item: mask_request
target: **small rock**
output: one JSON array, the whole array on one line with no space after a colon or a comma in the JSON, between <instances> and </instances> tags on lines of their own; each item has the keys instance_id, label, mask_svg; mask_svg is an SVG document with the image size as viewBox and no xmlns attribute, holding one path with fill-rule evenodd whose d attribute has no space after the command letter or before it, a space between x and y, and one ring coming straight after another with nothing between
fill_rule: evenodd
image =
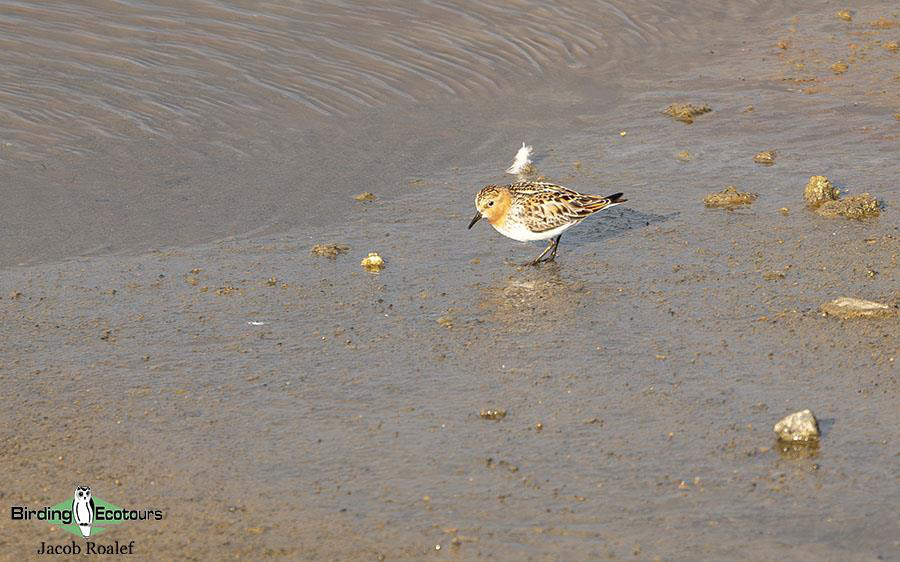
<instances>
[{"instance_id":1,"label":"small rock","mask_svg":"<svg viewBox=\"0 0 900 562\"><path fill-rule=\"evenodd\" d=\"M687 124L690 124L694 122L694 117L712 111L711 107L707 104L705 104L698 106L688 103L687 104L673 103L668 106L663 112L663 113L672 117L677 120Z\"/></svg>"},{"instance_id":2,"label":"small rock","mask_svg":"<svg viewBox=\"0 0 900 562\"><path fill-rule=\"evenodd\" d=\"M833 316L844 319L855 318L873 318L893 316L897 314L897 310L886 304L849 297L842 297L821 306L822 312L829 316Z\"/></svg>"},{"instance_id":3,"label":"small rock","mask_svg":"<svg viewBox=\"0 0 900 562\"><path fill-rule=\"evenodd\" d=\"M339 244L316 244L311 248L311 253L324 257L333 258L350 250L350 246Z\"/></svg>"},{"instance_id":4,"label":"small rock","mask_svg":"<svg viewBox=\"0 0 900 562\"><path fill-rule=\"evenodd\" d=\"M827 201L837 200L839 196L840 191L832 185L826 176L811 176L805 188L804 198L809 206L816 207Z\"/></svg>"},{"instance_id":5,"label":"small rock","mask_svg":"<svg viewBox=\"0 0 900 562\"><path fill-rule=\"evenodd\" d=\"M816 418L810 410L808 409L802 411L796 412L784 418L774 425L774 431L780 440L785 441L800 441L804 442L817 441L819 437L819 430Z\"/></svg>"},{"instance_id":6,"label":"small rock","mask_svg":"<svg viewBox=\"0 0 900 562\"><path fill-rule=\"evenodd\" d=\"M823 216L830 217L836 217L841 216L852 219L861 219L878 216L880 213L879 205L876 199L867 193L849 197L845 199L825 202L817 209L817 213Z\"/></svg>"},{"instance_id":7,"label":"small rock","mask_svg":"<svg viewBox=\"0 0 900 562\"><path fill-rule=\"evenodd\" d=\"M707 207L728 207L743 204L752 204L758 197L755 193L743 192L739 192L735 186L728 186L723 191L716 193L711 193L704 198L704 202Z\"/></svg>"},{"instance_id":8,"label":"small rock","mask_svg":"<svg viewBox=\"0 0 900 562\"><path fill-rule=\"evenodd\" d=\"M498 421L506 417L507 413L506 409L486 409L480 411L480 417L487 420Z\"/></svg>"},{"instance_id":9,"label":"small rock","mask_svg":"<svg viewBox=\"0 0 900 562\"><path fill-rule=\"evenodd\" d=\"M831 71L835 74L842 74L846 72L850 68L847 64L842 61L839 61L830 66Z\"/></svg>"},{"instance_id":10,"label":"small rock","mask_svg":"<svg viewBox=\"0 0 900 562\"><path fill-rule=\"evenodd\" d=\"M354 199L361 202L366 202L373 201L377 198L372 193L368 192L364 192L353 196Z\"/></svg>"},{"instance_id":11,"label":"small rock","mask_svg":"<svg viewBox=\"0 0 900 562\"><path fill-rule=\"evenodd\" d=\"M772 150L764 151L758 153L754 156L753 161L759 164L768 165L774 165L775 161L776 151Z\"/></svg>"},{"instance_id":12,"label":"small rock","mask_svg":"<svg viewBox=\"0 0 900 562\"><path fill-rule=\"evenodd\" d=\"M361 261L361 266L370 272L376 273L383 269L385 263L378 253L373 252L368 254L368 256Z\"/></svg>"}]
</instances>

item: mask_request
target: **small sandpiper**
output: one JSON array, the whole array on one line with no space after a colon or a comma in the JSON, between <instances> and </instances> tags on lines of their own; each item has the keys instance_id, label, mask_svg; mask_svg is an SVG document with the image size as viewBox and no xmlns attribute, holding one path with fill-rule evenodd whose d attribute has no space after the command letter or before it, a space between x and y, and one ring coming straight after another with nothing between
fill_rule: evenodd
<instances>
[{"instance_id":1,"label":"small sandpiper","mask_svg":"<svg viewBox=\"0 0 900 562\"><path fill-rule=\"evenodd\" d=\"M534 181L521 181L506 186L492 185L485 186L477 195L475 201L477 212L469 225L469 230L482 218L486 218L495 229L503 235L518 241L527 241L552 239L546 249L535 259L522 265L536 265L544 261L555 260L562 232L595 213L628 201L619 193L603 197L579 193L566 187L551 183Z\"/></svg>"}]
</instances>

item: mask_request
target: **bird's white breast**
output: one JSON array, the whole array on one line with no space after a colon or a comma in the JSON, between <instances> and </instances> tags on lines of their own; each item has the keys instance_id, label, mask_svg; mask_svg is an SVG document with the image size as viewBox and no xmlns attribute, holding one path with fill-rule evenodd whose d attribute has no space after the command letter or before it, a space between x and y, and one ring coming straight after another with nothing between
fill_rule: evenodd
<instances>
[{"instance_id":1,"label":"bird's white breast","mask_svg":"<svg viewBox=\"0 0 900 562\"><path fill-rule=\"evenodd\" d=\"M567 223L554 229L542 232L534 232L527 228L523 222L506 220L500 225L492 225L495 229L503 235L518 241L525 241L544 240L554 237L570 227L576 223Z\"/></svg>"}]
</instances>

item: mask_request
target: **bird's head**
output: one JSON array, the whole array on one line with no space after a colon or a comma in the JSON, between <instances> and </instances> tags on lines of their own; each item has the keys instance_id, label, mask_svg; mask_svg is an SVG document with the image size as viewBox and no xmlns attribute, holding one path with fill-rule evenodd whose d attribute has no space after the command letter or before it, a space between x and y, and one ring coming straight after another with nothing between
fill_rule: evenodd
<instances>
[{"instance_id":1,"label":"bird's head","mask_svg":"<svg viewBox=\"0 0 900 562\"><path fill-rule=\"evenodd\" d=\"M510 206L511 201L511 197L508 189L497 185L488 185L481 190L476 196L475 203L477 213L470 223L468 228L472 228L476 222L482 218L486 218L491 224L495 225L503 220Z\"/></svg>"}]
</instances>

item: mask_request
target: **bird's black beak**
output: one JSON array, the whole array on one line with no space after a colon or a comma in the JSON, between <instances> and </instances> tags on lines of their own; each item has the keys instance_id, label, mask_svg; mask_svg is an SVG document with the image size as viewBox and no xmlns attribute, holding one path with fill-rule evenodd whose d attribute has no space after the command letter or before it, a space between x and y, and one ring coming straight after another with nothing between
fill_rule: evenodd
<instances>
[{"instance_id":1,"label":"bird's black beak","mask_svg":"<svg viewBox=\"0 0 900 562\"><path fill-rule=\"evenodd\" d=\"M468 226L468 229L471 229L482 217L481 213L479 212L478 212L471 221Z\"/></svg>"}]
</instances>

